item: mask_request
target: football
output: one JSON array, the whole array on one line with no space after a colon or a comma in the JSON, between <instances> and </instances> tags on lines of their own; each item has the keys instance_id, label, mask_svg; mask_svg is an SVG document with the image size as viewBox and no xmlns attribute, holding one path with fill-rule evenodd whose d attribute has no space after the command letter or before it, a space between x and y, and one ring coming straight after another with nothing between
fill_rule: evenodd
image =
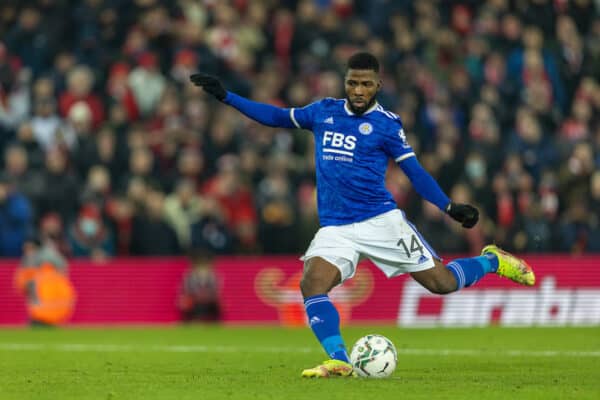
<instances>
[{"instance_id":1,"label":"football","mask_svg":"<svg viewBox=\"0 0 600 400\"><path fill-rule=\"evenodd\" d=\"M381 335L375 334L370 334L361 338L356 342L351 351L350 358L355 371L359 376L373 378L384 378L390 376L395 370L397 363L397 352L392 342L387 338Z\"/></svg>"}]
</instances>

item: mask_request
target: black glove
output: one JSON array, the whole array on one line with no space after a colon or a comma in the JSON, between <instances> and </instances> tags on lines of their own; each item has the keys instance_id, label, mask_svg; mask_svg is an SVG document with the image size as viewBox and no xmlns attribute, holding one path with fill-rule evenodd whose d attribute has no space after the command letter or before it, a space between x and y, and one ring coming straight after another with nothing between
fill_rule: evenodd
<instances>
[{"instance_id":1,"label":"black glove","mask_svg":"<svg viewBox=\"0 0 600 400\"><path fill-rule=\"evenodd\" d=\"M219 80L219 79L213 76L202 73L197 73L190 76L190 80L197 86L201 86L205 91L209 93L215 97L220 101L224 100L227 94L227 92Z\"/></svg>"},{"instance_id":2,"label":"black glove","mask_svg":"<svg viewBox=\"0 0 600 400\"><path fill-rule=\"evenodd\" d=\"M455 220L461 223L464 228L471 228L477 224L479 217L479 213L477 209L471 205L465 204L459 204L451 202L447 207L446 212Z\"/></svg>"}]
</instances>

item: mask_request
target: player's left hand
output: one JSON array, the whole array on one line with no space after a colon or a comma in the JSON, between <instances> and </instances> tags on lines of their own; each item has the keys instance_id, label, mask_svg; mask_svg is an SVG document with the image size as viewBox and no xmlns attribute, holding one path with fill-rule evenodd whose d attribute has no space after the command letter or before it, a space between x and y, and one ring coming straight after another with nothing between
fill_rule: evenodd
<instances>
[{"instance_id":1,"label":"player's left hand","mask_svg":"<svg viewBox=\"0 0 600 400\"><path fill-rule=\"evenodd\" d=\"M455 203L451 202L448 206L446 212L455 220L461 223L464 228L471 228L475 226L479 218L479 214L478 209L468 204L463 204Z\"/></svg>"},{"instance_id":2,"label":"player's left hand","mask_svg":"<svg viewBox=\"0 0 600 400\"><path fill-rule=\"evenodd\" d=\"M206 92L212 95L220 101L224 100L227 94L227 92L218 78L207 74L201 73L195 73L190 76L190 80L194 83L194 85L202 87Z\"/></svg>"}]
</instances>

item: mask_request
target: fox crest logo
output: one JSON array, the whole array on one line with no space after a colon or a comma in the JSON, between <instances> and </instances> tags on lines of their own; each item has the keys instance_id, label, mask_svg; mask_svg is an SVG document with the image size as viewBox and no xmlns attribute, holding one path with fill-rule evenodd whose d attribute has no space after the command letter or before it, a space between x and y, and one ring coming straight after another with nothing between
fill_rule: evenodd
<instances>
[{"instance_id":1,"label":"fox crest logo","mask_svg":"<svg viewBox=\"0 0 600 400\"><path fill-rule=\"evenodd\" d=\"M373 129L372 125L370 123L366 122L365 122L359 125L359 132L364 135L368 135L372 133Z\"/></svg>"},{"instance_id":2,"label":"fox crest logo","mask_svg":"<svg viewBox=\"0 0 600 400\"><path fill-rule=\"evenodd\" d=\"M267 305L276 308L279 322L285 326L295 326L318 325L324 323L323 319L315 316L307 320L303 298L297 289L302 277L302 272L291 268L285 268L276 267L261 267L254 279L255 294ZM353 279L332 291L330 295L331 300L336 306L342 322L350 320L353 308L368 300L373 290L374 282L373 274L368 268L357 270ZM288 270L295 272L289 275Z\"/></svg>"}]
</instances>

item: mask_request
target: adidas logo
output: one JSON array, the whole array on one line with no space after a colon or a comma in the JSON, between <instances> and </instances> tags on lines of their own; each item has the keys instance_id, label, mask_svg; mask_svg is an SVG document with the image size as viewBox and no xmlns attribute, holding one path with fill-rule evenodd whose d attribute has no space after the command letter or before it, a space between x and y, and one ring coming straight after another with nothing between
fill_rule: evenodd
<instances>
[{"instance_id":1,"label":"adidas logo","mask_svg":"<svg viewBox=\"0 0 600 400\"><path fill-rule=\"evenodd\" d=\"M424 263L428 261L428 258L426 256L422 255L421 255L418 261L419 265L420 264Z\"/></svg>"},{"instance_id":2,"label":"adidas logo","mask_svg":"<svg viewBox=\"0 0 600 400\"><path fill-rule=\"evenodd\" d=\"M331 116L327 118L322 122L329 124L333 124L334 122L333 117Z\"/></svg>"},{"instance_id":3,"label":"adidas logo","mask_svg":"<svg viewBox=\"0 0 600 400\"><path fill-rule=\"evenodd\" d=\"M324 321L317 316L314 316L310 319L309 324L311 326L318 323L322 323Z\"/></svg>"}]
</instances>

